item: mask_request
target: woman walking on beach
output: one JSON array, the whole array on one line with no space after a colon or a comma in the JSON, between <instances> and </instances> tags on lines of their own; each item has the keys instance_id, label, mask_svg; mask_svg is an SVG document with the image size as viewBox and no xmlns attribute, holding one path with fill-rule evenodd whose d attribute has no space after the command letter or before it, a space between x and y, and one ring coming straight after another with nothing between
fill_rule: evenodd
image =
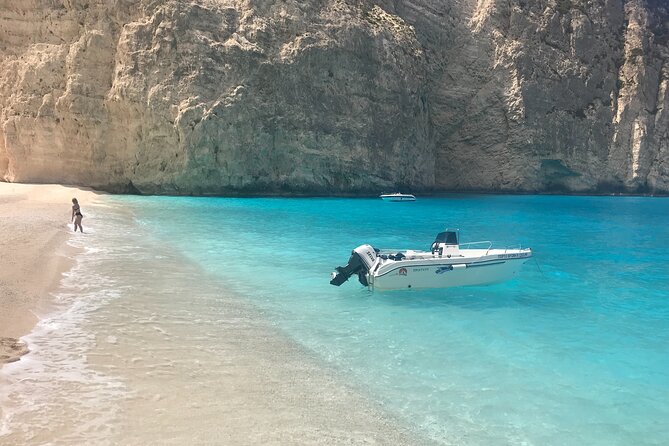
<instances>
[{"instance_id":1,"label":"woman walking on beach","mask_svg":"<svg viewBox=\"0 0 669 446\"><path fill-rule=\"evenodd\" d=\"M80 210L80 207L76 198L73 198L72 201L73 204L72 209L72 217L71 221L74 221L74 232L78 231L77 230L78 226L82 234L83 232L83 228L81 224L81 223L83 216Z\"/></svg>"}]
</instances>

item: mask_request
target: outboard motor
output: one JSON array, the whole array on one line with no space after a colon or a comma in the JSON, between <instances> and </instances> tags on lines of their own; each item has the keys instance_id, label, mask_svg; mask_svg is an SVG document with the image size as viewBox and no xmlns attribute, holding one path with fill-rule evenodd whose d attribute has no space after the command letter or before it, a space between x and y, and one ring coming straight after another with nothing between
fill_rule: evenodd
<instances>
[{"instance_id":1,"label":"outboard motor","mask_svg":"<svg viewBox=\"0 0 669 446\"><path fill-rule=\"evenodd\" d=\"M330 284L338 286L345 282L354 274L358 274L359 282L365 286L368 286L366 275L376 260L377 256L376 250L370 245L365 244L358 247L353 250L346 266L342 267L336 267L336 271L332 273L332 277Z\"/></svg>"}]
</instances>

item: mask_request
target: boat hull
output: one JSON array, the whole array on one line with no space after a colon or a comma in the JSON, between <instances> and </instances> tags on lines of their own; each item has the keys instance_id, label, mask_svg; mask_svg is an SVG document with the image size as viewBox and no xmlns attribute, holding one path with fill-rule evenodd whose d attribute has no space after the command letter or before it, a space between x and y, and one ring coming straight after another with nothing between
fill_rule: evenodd
<instances>
[{"instance_id":1,"label":"boat hull","mask_svg":"<svg viewBox=\"0 0 669 446\"><path fill-rule=\"evenodd\" d=\"M396 262L390 267L367 275L370 289L381 291L408 289L450 288L448 287L485 285L492 284L512 279L520 270L522 266L529 258L531 254L527 256L516 258L492 258L474 262L452 263L443 263L436 261L417 262L413 261L403 262Z\"/></svg>"},{"instance_id":2,"label":"boat hull","mask_svg":"<svg viewBox=\"0 0 669 446\"><path fill-rule=\"evenodd\" d=\"M382 195L380 198L384 201L396 202L407 201L416 201L416 200L415 196L411 195Z\"/></svg>"}]
</instances>

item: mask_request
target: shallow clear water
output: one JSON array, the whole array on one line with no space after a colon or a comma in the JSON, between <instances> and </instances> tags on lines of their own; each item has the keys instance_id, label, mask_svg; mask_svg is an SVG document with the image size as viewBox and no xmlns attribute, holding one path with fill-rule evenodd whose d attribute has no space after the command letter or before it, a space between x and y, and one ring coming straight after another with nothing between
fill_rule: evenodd
<instances>
[{"instance_id":1,"label":"shallow clear water","mask_svg":"<svg viewBox=\"0 0 669 446\"><path fill-rule=\"evenodd\" d=\"M120 200L135 211L139 222L152 230L154 236L179 250L267 312L290 336L339 367L406 418L414 421L433 436L455 444L663 444L669 436L669 355L669 200L663 198L528 196L453 196L390 204L376 199L315 199L125 198ZM328 275L335 265L346 264L351 248L366 242L378 247L427 248L435 234L447 226L461 228L463 241L492 240L498 245L517 244L534 248L536 262L528 262L517 280L486 287L372 294L352 280L338 288L328 285Z\"/></svg>"},{"instance_id":2,"label":"shallow clear water","mask_svg":"<svg viewBox=\"0 0 669 446\"><path fill-rule=\"evenodd\" d=\"M78 390L101 395L105 405L119 410L96 409L99 414L72 438L110 439L121 413L129 411L121 401L125 393L187 377L215 384L220 365L210 361L225 356L226 335L219 326L234 324L240 313L229 314L230 300L221 296L221 287L258 310L286 335L292 338L406 422L442 444L475 445L504 444L551 445L661 445L669 438L669 247L669 199L632 197L490 196L453 195L441 198L421 198L413 203L389 203L376 199L244 199L145 197L111 197L111 202L132 213L138 227L129 226L127 216L97 208L94 232L83 244L89 248L68 287L83 286L87 307L64 319L82 333L70 329L78 347L89 352L89 362L78 365L79 350L49 332L49 324L63 324L62 314L46 321L30 340L33 348L45 345L44 354L8 368L16 391L5 398L12 407L25 407L27 393L31 402L66 407L58 398L47 399L31 389L54 382L48 364L71 364ZM331 269L347 262L351 249L365 242L380 247L427 249L436 233L447 227L461 228L461 241L493 240L496 246L520 245L532 247L536 255L513 281L491 286L372 294L352 279L339 288L328 285ZM215 417L226 408L205 391L188 401L194 407L208 407L198 418ZM21 419L21 410L12 408L9 429ZM171 396L155 389L145 393L168 402ZM28 375L34 381L22 389L16 377ZM160 410L181 410L177 399ZM164 414L175 432L184 427ZM70 359L54 357L56 351L71 352ZM61 296L67 305L68 283ZM185 256L191 263L182 265L178 256ZM136 413L143 413L142 405L134 405Z\"/></svg>"}]
</instances>

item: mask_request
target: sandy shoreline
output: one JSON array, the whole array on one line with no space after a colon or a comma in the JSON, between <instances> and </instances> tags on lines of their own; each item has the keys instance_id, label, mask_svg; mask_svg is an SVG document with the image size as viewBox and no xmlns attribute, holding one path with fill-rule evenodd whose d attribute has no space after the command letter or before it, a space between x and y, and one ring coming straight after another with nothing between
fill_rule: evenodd
<instances>
[{"instance_id":1,"label":"sandy shoreline","mask_svg":"<svg viewBox=\"0 0 669 446\"><path fill-rule=\"evenodd\" d=\"M71 233L69 200L76 195L86 215L95 193L65 187L0 184L0 254L13 265L0 276L0 335L15 338L29 332L40 366L31 369L31 361L19 361L4 368L21 372L8 374L0 420L0 443L20 445L49 443L67 438L70 444L88 443L115 444L432 444L367 396L366 391L350 385L338 372L282 334L256 310L226 292L223 285L176 252L128 229L125 209L106 208L104 220L98 217L90 234L84 234L85 245L97 248L76 253L66 242L81 235ZM114 294L87 319L84 337L77 318L61 317L55 325L32 330L38 314L49 315L49 292L68 268L77 276L76 298L94 305L110 293ZM68 278L61 283L58 292L68 294ZM64 371L77 379L61 379ZM124 248L133 246L131 256Z\"/></svg>"},{"instance_id":2,"label":"sandy shoreline","mask_svg":"<svg viewBox=\"0 0 669 446\"><path fill-rule=\"evenodd\" d=\"M62 274L72 266L72 257L76 250L66 244L72 233L71 216L71 198L77 197L85 210L87 204L94 200L98 193L78 188L55 185L37 185L0 183L0 256L2 267L0 271L0 364L18 360L28 349L18 338L29 333L38 320L38 315L47 312L51 305L50 293L58 286Z\"/></svg>"}]
</instances>

